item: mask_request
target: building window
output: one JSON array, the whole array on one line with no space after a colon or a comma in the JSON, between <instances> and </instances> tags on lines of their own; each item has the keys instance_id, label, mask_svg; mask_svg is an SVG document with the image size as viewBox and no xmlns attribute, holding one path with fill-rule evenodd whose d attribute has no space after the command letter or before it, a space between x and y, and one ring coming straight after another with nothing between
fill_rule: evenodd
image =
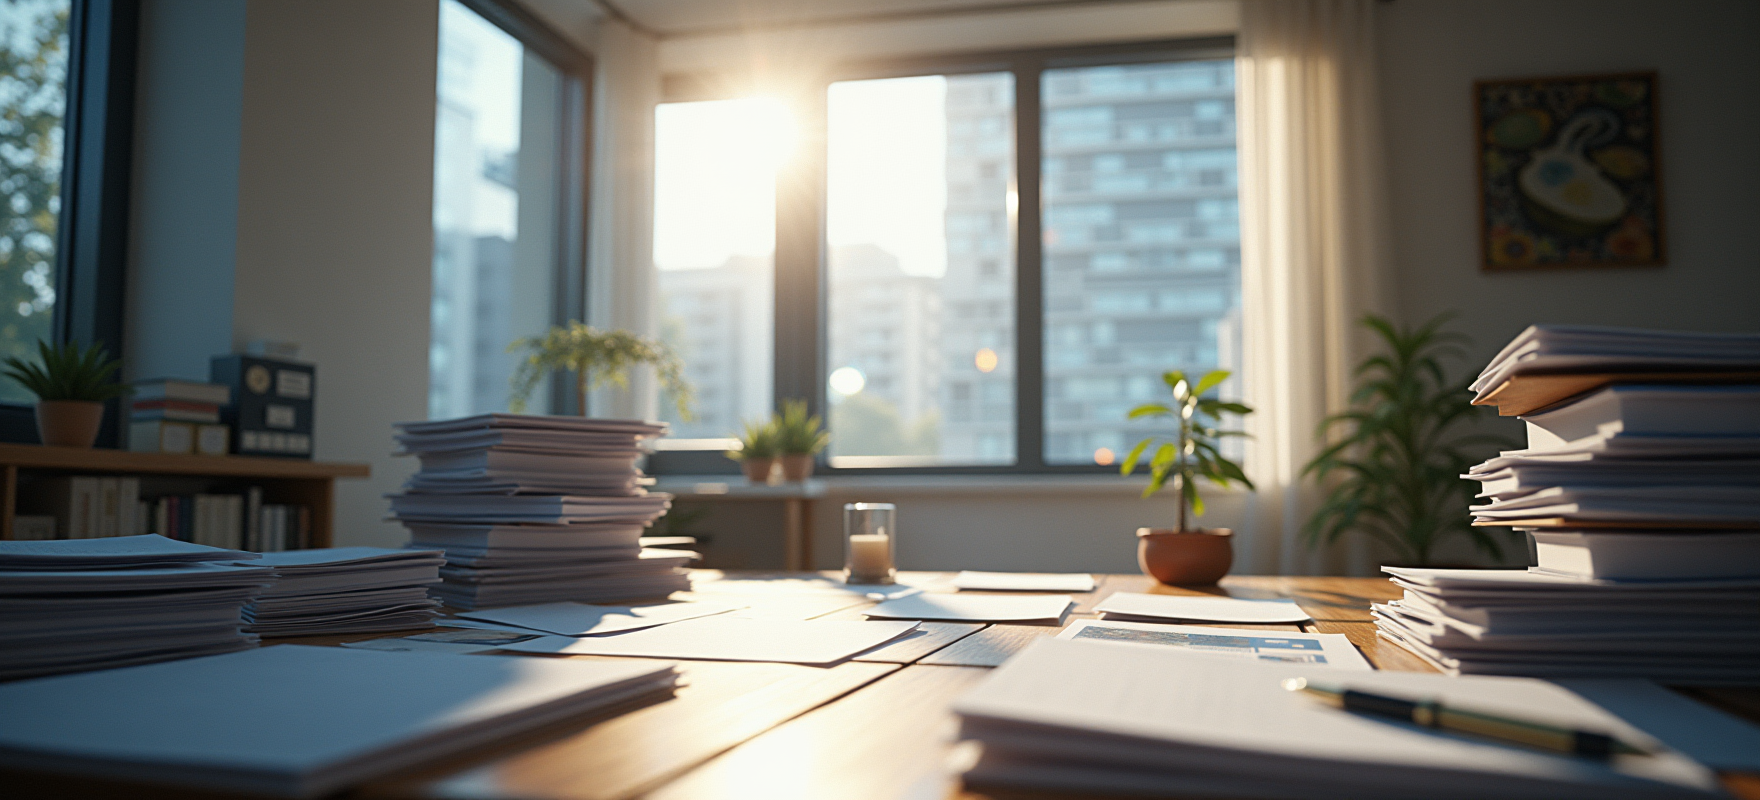
<instances>
[{"instance_id":1,"label":"building window","mask_svg":"<svg viewBox=\"0 0 1760 800\"><path fill-rule=\"evenodd\" d=\"M435 146L433 294L431 308L429 415L435 419L506 410L518 355L507 351L511 343L579 315L584 305L579 244L583 216L575 213L581 196L579 99L583 90L585 60L531 20L497 4L441 0L440 11ZM570 401L568 393L555 391L546 383L530 398L529 409L537 413L561 413Z\"/></svg>"},{"instance_id":2,"label":"building window","mask_svg":"<svg viewBox=\"0 0 1760 800\"><path fill-rule=\"evenodd\" d=\"M822 148L822 218L800 211L801 203L751 192L780 211L769 244L820 229L823 263L778 255L765 264L793 282L817 276L822 303L774 305L771 320L733 334L762 337L761 350L782 354L807 352L776 331L818 329L823 341L814 364L800 354L767 366L778 396L803 395L828 417L832 440L828 463L834 470L1071 471L1106 468L1149 428L1126 419L1130 407L1158 398L1164 370L1239 369L1240 285L1232 43L1223 40L1128 48L1098 48L949 59L940 70L850 77L825 84L822 106L797 115ZM667 151L662 130L659 174L698 156ZM694 231L657 228L657 254ZM767 298L790 286L747 283ZM774 165L754 185L777 186ZM663 179L658 217L667 214Z\"/></svg>"}]
</instances>

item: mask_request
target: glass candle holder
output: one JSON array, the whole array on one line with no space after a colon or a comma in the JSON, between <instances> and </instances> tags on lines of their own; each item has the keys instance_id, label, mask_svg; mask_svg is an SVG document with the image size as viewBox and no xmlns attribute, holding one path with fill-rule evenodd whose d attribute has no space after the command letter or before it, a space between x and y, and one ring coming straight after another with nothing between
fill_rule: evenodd
<instances>
[{"instance_id":1,"label":"glass candle holder","mask_svg":"<svg viewBox=\"0 0 1760 800\"><path fill-rule=\"evenodd\" d=\"M844 505L844 529L846 540L846 584L893 584L896 578L895 557L895 505L888 503L852 503Z\"/></svg>"}]
</instances>

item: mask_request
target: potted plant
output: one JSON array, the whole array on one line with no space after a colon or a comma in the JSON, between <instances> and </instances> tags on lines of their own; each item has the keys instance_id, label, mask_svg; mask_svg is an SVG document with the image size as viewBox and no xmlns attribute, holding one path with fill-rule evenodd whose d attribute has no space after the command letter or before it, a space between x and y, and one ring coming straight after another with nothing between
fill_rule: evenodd
<instances>
[{"instance_id":1,"label":"potted plant","mask_svg":"<svg viewBox=\"0 0 1760 800\"><path fill-rule=\"evenodd\" d=\"M746 478L753 483L768 483L777 463L778 439L775 426L772 420L745 423L743 432L738 438L740 448L726 452L729 458L739 462Z\"/></svg>"},{"instance_id":2,"label":"potted plant","mask_svg":"<svg viewBox=\"0 0 1760 800\"><path fill-rule=\"evenodd\" d=\"M638 365L653 365L662 385L673 395L681 418L691 420L690 402L692 390L683 377L682 363L665 344L622 330L601 331L578 321L552 328L541 336L522 338L509 345L509 352L528 351L513 375L509 408L516 413L523 412L531 394L546 375L559 370L574 372L577 407L582 415L586 414L586 397L588 392L606 385L627 387L629 370Z\"/></svg>"},{"instance_id":3,"label":"potted plant","mask_svg":"<svg viewBox=\"0 0 1760 800\"><path fill-rule=\"evenodd\" d=\"M827 447L830 439L829 433L824 430L821 418L816 415L809 415L805 400L784 401L782 413L773 419L772 424L776 433L778 454L783 480L793 482L805 481L813 471L815 456Z\"/></svg>"},{"instance_id":4,"label":"potted plant","mask_svg":"<svg viewBox=\"0 0 1760 800\"><path fill-rule=\"evenodd\" d=\"M113 380L121 361L109 359L101 346L94 344L82 350L75 342L53 347L39 339L37 364L10 356L4 361L5 373L37 397L36 418L41 442L46 445L91 448L95 442L102 420L104 401L127 395L130 389Z\"/></svg>"},{"instance_id":5,"label":"potted plant","mask_svg":"<svg viewBox=\"0 0 1760 800\"><path fill-rule=\"evenodd\" d=\"M1235 482L1255 488L1240 466L1223 456L1218 446L1221 437L1245 436L1245 432L1219 429L1221 414L1246 415L1254 410L1243 404L1203 396L1232 375L1228 370L1209 371L1193 385L1182 371L1169 371L1161 377L1172 393L1173 403L1148 403L1131 410L1129 418L1168 418L1175 421L1176 431L1173 439L1161 442L1149 459L1150 481L1142 496L1146 498L1163 489L1171 479L1178 501L1177 528L1139 528L1139 564L1145 572L1165 584L1209 585L1226 575L1232 562L1231 529L1194 529L1188 525L1188 514L1201 517L1205 507L1196 482L1201 477L1226 488ZM1138 443L1124 458L1120 473L1130 476L1145 453L1159 438L1151 436Z\"/></svg>"},{"instance_id":6,"label":"potted plant","mask_svg":"<svg viewBox=\"0 0 1760 800\"><path fill-rule=\"evenodd\" d=\"M1486 409L1471 405L1465 383L1445 379L1444 357L1465 358L1468 336L1442 330L1450 315L1444 313L1415 329L1401 329L1373 314L1361 321L1384 341L1386 352L1370 356L1355 370L1360 380L1352 396L1352 409L1325 418L1317 435L1332 440L1303 470L1328 489L1325 500L1304 528L1310 547L1333 542L1349 531L1359 531L1392 548L1402 563L1428 565L1439 542L1466 535L1479 550L1501 560L1501 543L1485 529L1471 526L1468 512L1474 484L1459 477L1492 450L1514 446L1504 437L1472 432L1470 422Z\"/></svg>"}]
</instances>

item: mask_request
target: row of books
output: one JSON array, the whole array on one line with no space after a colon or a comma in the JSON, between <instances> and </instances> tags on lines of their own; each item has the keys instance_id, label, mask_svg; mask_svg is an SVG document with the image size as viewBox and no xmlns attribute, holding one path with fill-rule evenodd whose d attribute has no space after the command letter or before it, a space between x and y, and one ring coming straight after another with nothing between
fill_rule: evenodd
<instances>
[{"instance_id":1,"label":"row of books","mask_svg":"<svg viewBox=\"0 0 1760 800\"><path fill-rule=\"evenodd\" d=\"M28 540L102 538L157 533L173 539L224 548L263 552L305 548L311 545L310 509L305 506L265 503L260 487L251 487L241 494L199 493L142 498L140 478L132 476L60 476L37 481L20 495L19 508L26 513L14 518L14 538Z\"/></svg>"},{"instance_id":2,"label":"row of books","mask_svg":"<svg viewBox=\"0 0 1760 800\"><path fill-rule=\"evenodd\" d=\"M1379 634L1449 672L1550 676L1642 677L1680 683L1760 682L1760 372L1760 335L1719 335L1538 325L1523 333L1492 362L1474 385L1480 402L1518 409L1527 427L1528 448L1501 453L1462 476L1480 483L1483 503L1470 509L1477 525L1511 526L1533 537L1537 564L1526 570L1450 570L1386 568L1405 597L1374 608Z\"/></svg>"},{"instance_id":3,"label":"row of books","mask_svg":"<svg viewBox=\"0 0 1760 800\"><path fill-rule=\"evenodd\" d=\"M263 503L261 491L254 487L245 494L197 494L164 496L150 503L151 531L172 539L228 549L239 549L262 553L304 549L311 546L311 516L309 506Z\"/></svg>"}]
</instances>

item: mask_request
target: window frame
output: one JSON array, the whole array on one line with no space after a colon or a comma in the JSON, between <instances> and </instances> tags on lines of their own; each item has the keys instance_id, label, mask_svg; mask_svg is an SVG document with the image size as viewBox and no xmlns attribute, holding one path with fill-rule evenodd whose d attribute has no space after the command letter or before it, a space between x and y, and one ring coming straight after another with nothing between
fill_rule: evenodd
<instances>
[{"instance_id":1,"label":"window frame","mask_svg":"<svg viewBox=\"0 0 1760 800\"><path fill-rule=\"evenodd\" d=\"M57 223L55 263L55 304L51 326L55 343L77 342L101 345L114 359L123 357L125 283L132 163L134 107L140 0L72 0L69 19L67 92L63 122L63 155L61 177L61 210ZM33 405L0 402L0 442L39 443ZM123 402L107 403L97 444L115 448L121 437Z\"/></svg>"},{"instance_id":2,"label":"window frame","mask_svg":"<svg viewBox=\"0 0 1760 800\"><path fill-rule=\"evenodd\" d=\"M1042 75L1047 69L1234 58L1237 49L1234 35L1196 38L1144 40L1069 47L961 53L927 57L846 63L824 73L793 98L803 129L800 140L804 158L777 181L775 251L774 398L805 398L811 414L825 415L827 408L825 385L828 350L828 250L825 239L828 198L827 95L831 84L843 81L998 72L1011 73L1014 85L1014 149L1017 202L1014 230L1015 459L1009 464L957 464L886 467L833 467L825 453L818 456L816 469L825 476L1118 474L1118 465L1048 464L1045 459L1044 342L1042 216ZM649 471L659 474L720 474L737 472L737 466L717 451L662 450L650 459ZM671 76L664 82L662 102L725 99L726 95L704 90L714 84L689 76Z\"/></svg>"},{"instance_id":3,"label":"window frame","mask_svg":"<svg viewBox=\"0 0 1760 800\"><path fill-rule=\"evenodd\" d=\"M587 278L590 221L592 108L595 63L592 56L562 36L526 8L510 0L457 0L461 5L515 39L557 69L563 80L557 107L559 121L557 163L562 166L557 175L556 261L552 280L551 325L586 320L589 286ZM583 414L569 381L560 373L551 377L549 397L551 413L563 415Z\"/></svg>"}]
</instances>

